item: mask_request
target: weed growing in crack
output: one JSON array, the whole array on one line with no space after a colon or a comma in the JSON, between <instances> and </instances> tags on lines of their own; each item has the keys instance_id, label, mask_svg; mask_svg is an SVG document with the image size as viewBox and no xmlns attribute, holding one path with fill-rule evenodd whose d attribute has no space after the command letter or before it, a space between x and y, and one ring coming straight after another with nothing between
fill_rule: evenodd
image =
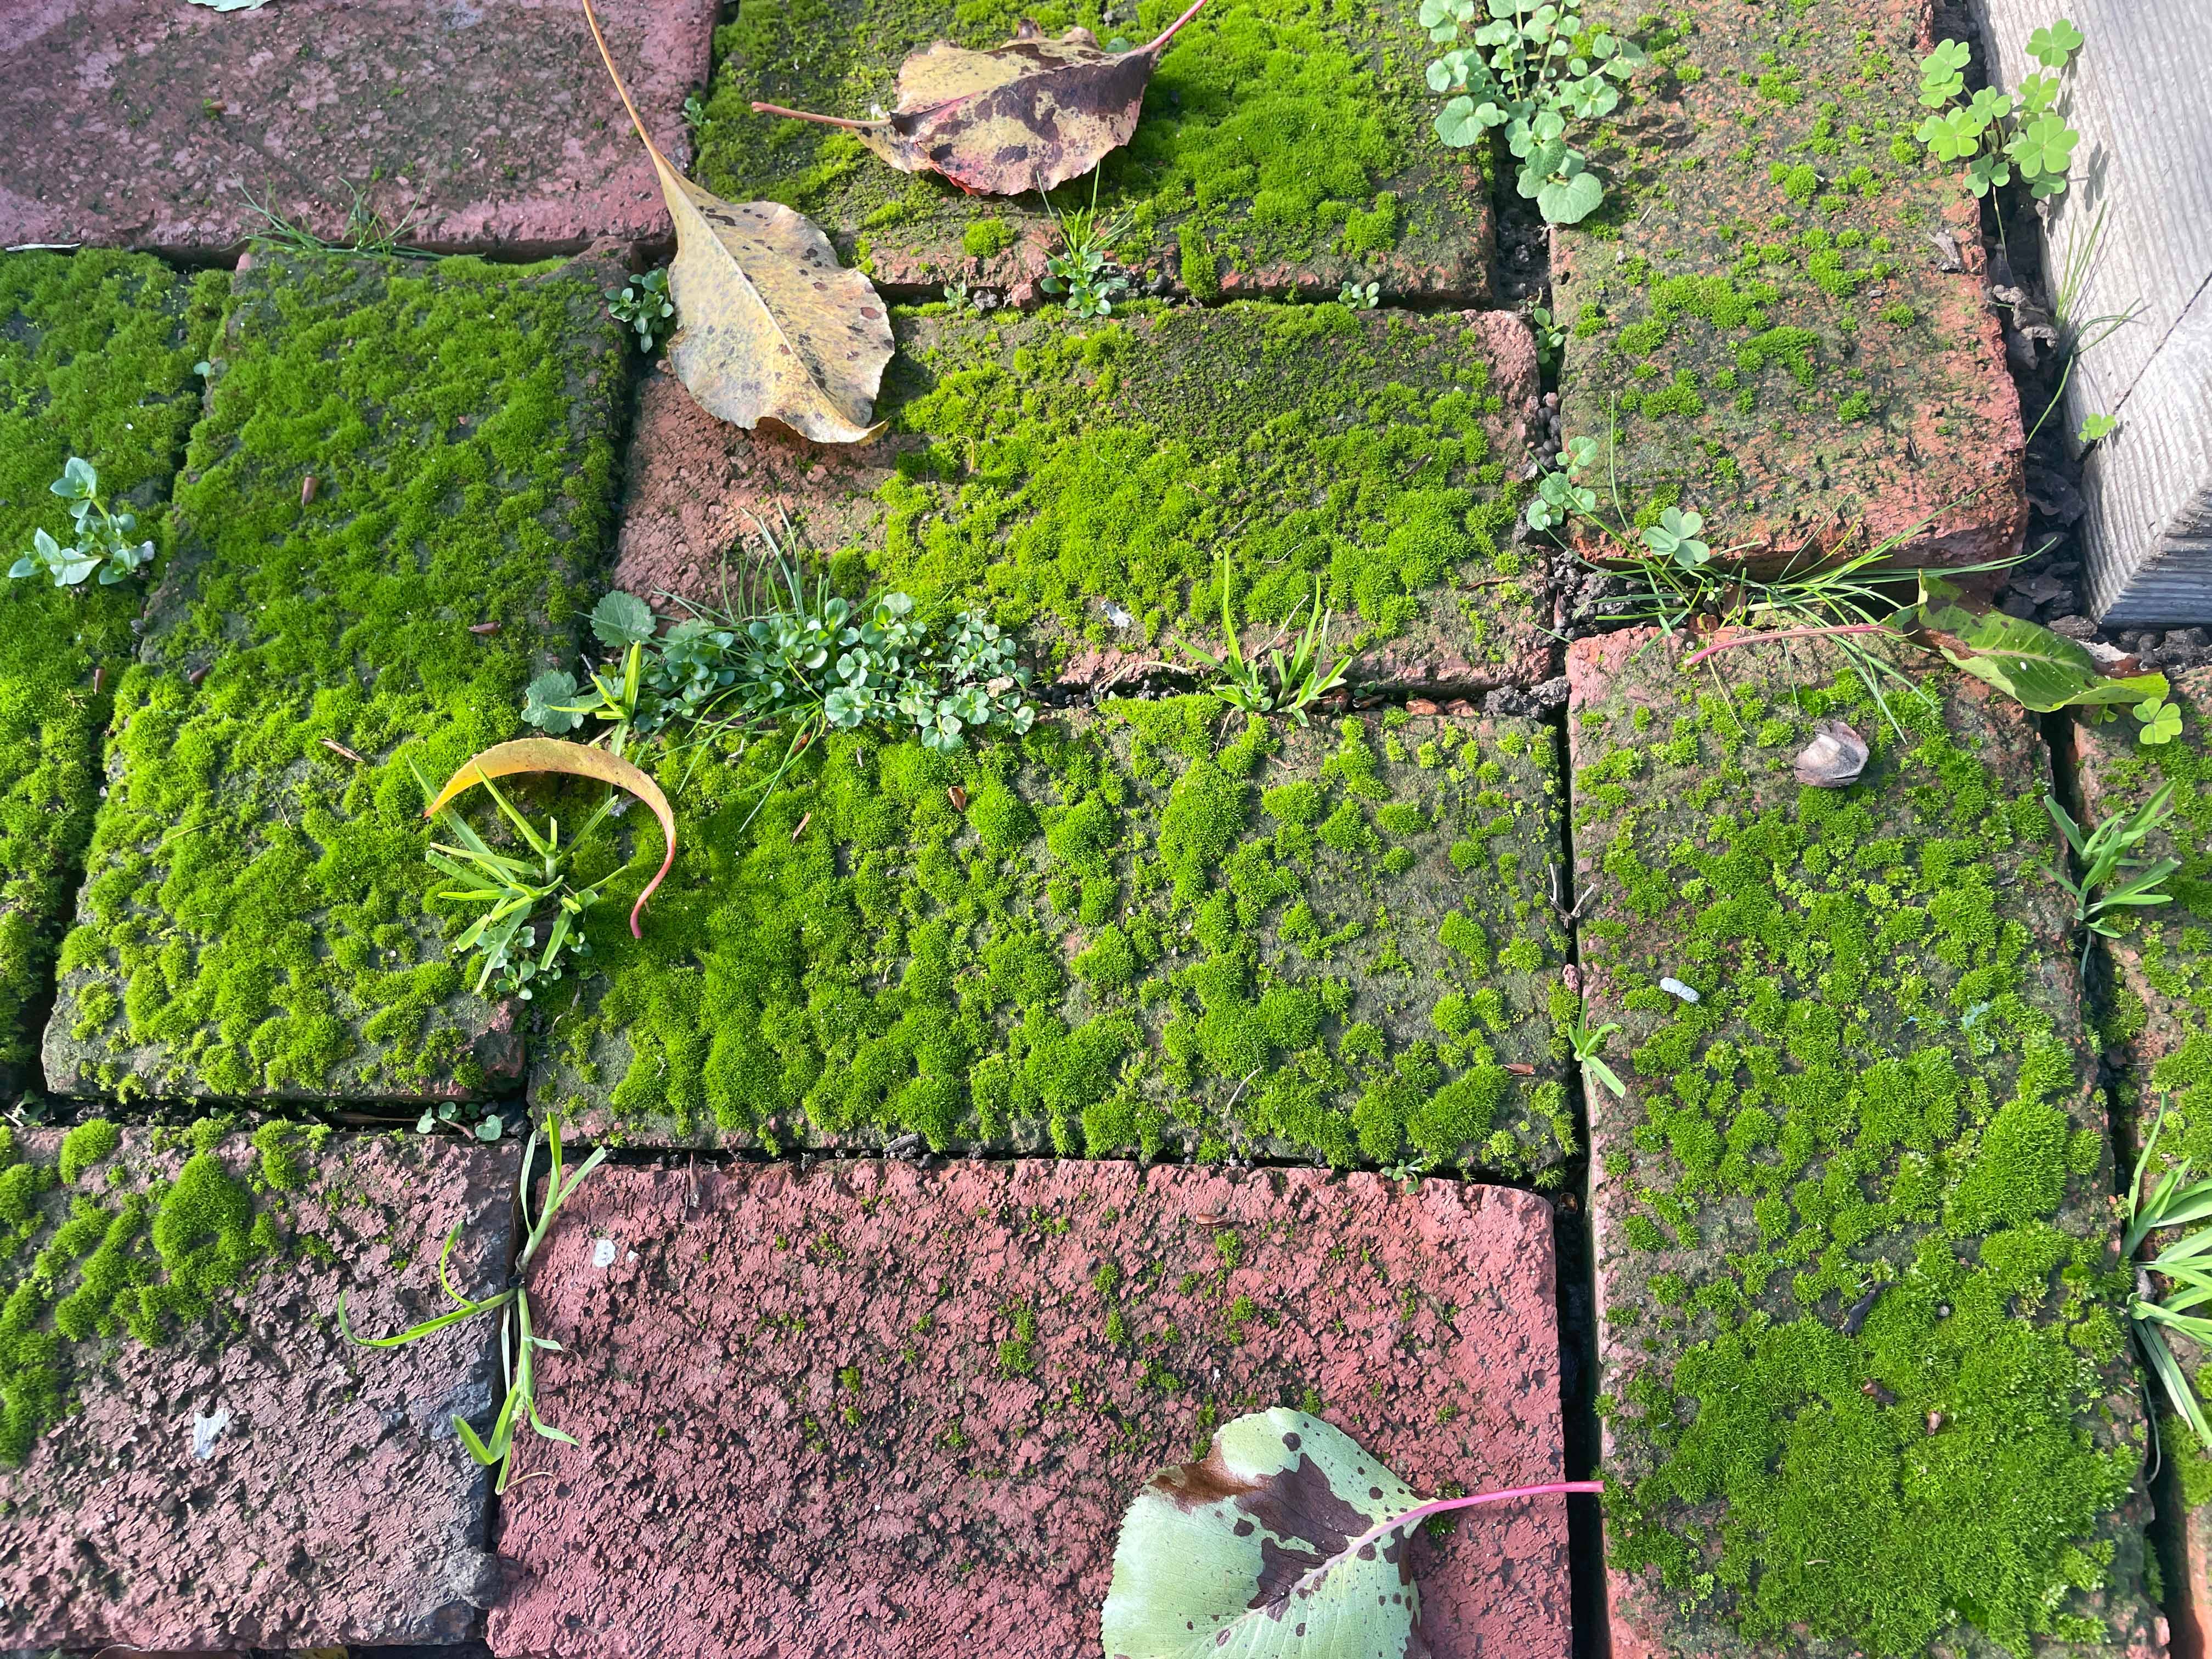
<instances>
[{"instance_id":1,"label":"weed growing in crack","mask_svg":"<svg viewBox=\"0 0 2212 1659\"><path fill-rule=\"evenodd\" d=\"M2075 900L2074 926L2083 931L2083 966L2094 936L2118 937L2121 911L2172 903L2174 895L2157 890L2160 884L2181 868L2179 861L2168 856L2147 866L2129 855L2171 817L2174 787L2171 780L2133 813L2111 813L2087 834L2054 796L2046 793L2045 806L2083 872L2077 882L2061 860L2048 866L2048 873Z\"/></svg>"},{"instance_id":2,"label":"weed growing in crack","mask_svg":"<svg viewBox=\"0 0 2212 1659\"><path fill-rule=\"evenodd\" d=\"M1132 222L1127 214L1113 214L1102 220L1096 210L1099 173L1094 169L1091 204L1085 208L1063 213L1047 196L1042 197L1059 230L1061 247L1047 257L1047 273L1039 284L1047 294L1065 296L1065 307L1073 316L1086 319L1111 314L1113 299L1127 293L1129 284L1127 276L1107 270L1108 252L1113 243L1128 232Z\"/></svg>"},{"instance_id":3,"label":"weed growing in crack","mask_svg":"<svg viewBox=\"0 0 2212 1659\"><path fill-rule=\"evenodd\" d=\"M2212 1228L2201 1228L2178 1239L2147 1261L2136 1262L2136 1253L2151 1232L2189 1225L2212 1218L2212 1177L2191 1182L2191 1166L2185 1158L2167 1170L2147 1195L2142 1180L2164 1126L2162 1106L2121 1201L2123 1225L2122 1259L2134 1266L2136 1284L2127 1304L2130 1327L2150 1371L2203 1446L2212 1446L2212 1432L2193 1387L2175 1360L2166 1332L2175 1330L2202 1344L2212 1341L2212 1320L2196 1311L2212 1301ZM2156 1296L2154 1273L2168 1281L2164 1297Z\"/></svg>"},{"instance_id":4,"label":"weed growing in crack","mask_svg":"<svg viewBox=\"0 0 2212 1659\"><path fill-rule=\"evenodd\" d=\"M1348 652L1329 658L1327 635L1333 613L1323 608L1320 579L1316 581L1305 628L1287 661L1279 648L1271 648L1265 657L1244 657L1231 611L1229 569L1224 558L1222 572L1223 653L1218 657L1184 639L1177 642L1219 677L1209 690L1234 708L1253 715L1284 714L1303 726L1308 723L1308 712L1320 699L1344 684L1353 654ZM1285 632L1297 629L1297 614L1293 613Z\"/></svg>"},{"instance_id":5,"label":"weed growing in crack","mask_svg":"<svg viewBox=\"0 0 2212 1659\"><path fill-rule=\"evenodd\" d=\"M677 310L667 289L668 272L664 267L632 278L623 288L605 289L610 316L626 328L635 331L641 353L651 356L673 327Z\"/></svg>"},{"instance_id":6,"label":"weed growing in crack","mask_svg":"<svg viewBox=\"0 0 2212 1659\"><path fill-rule=\"evenodd\" d=\"M1574 1058L1589 1077L1594 1078L1617 1097L1626 1097L1626 1085L1602 1057L1607 1038L1622 1028L1618 1023L1609 1023L1594 1029L1589 1026L1582 1014L1577 1012L1569 1031Z\"/></svg>"},{"instance_id":7,"label":"weed growing in crack","mask_svg":"<svg viewBox=\"0 0 2212 1659\"><path fill-rule=\"evenodd\" d=\"M2024 77L2015 94L1985 87L1966 98L1964 75L1972 54L1964 41L1942 41L1923 63L1919 101L1929 112L1913 135L1938 161L1966 163L1966 189L1978 198L2011 182L2016 171L2039 204L2065 191L2072 154L2080 137L2059 111L2064 98L2061 76L2085 39L2072 23L2063 19L2033 32L2027 52L2043 67Z\"/></svg>"},{"instance_id":8,"label":"weed growing in crack","mask_svg":"<svg viewBox=\"0 0 2212 1659\"><path fill-rule=\"evenodd\" d=\"M365 190L341 179L350 196L345 229L339 240L327 240L292 222L275 209L273 191L268 201L257 200L242 188L240 192L251 210L260 216L265 228L252 234L250 240L299 253L349 255L431 260L441 257L433 252L404 245L400 240L414 226L421 210L415 207L395 226L370 202Z\"/></svg>"},{"instance_id":9,"label":"weed growing in crack","mask_svg":"<svg viewBox=\"0 0 2212 1659\"><path fill-rule=\"evenodd\" d=\"M611 791L577 834L562 842L557 819L550 817L542 835L487 776L482 782L533 856L513 857L496 852L459 816L449 809L439 812L436 822L453 840L432 843L427 855L430 864L457 884L434 896L483 908L451 946L456 956L477 951L481 959L473 989L531 1000L533 986L561 979L565 959L587 957L591 950L580 923L602 896L598 885L578 887L569 879L575 847L612 813L617 796ZM549 928L544 949L538 951L538 917L545 916ZM436 793L417 768L415 774L428 801Z\"/></svg>"},{"instance_id":10,"label":"weed growing in crack","mask_svg":"<svg viewBox=\"0 0 2212 1659\"><path fill-rule=\"evenodd\" d=\"M495 1491L504 1493L510 1481L514 1436L524 1424L542 1437L572 1446L578 1443L572 1436L544 1422L536 1407L534 1358L538 1351L561 1352L561 1344L533 1330L526 1285L529 1267L563 1203L605 1158L605 1149L599 1149L565 1178L558 1112L548 1114L545 1127L550 1161L544 1202L527 1234L507 1288L475 1301L455 1291L446 1268L459 1233L458 1224L447 1236L439 1258L438 1281L454 1309L389 1337L365 1338L356 1335L347 1322L343 1294L337 1302L337 1322L347 1340L376 1349L402 1346L483 1313L496 1314L501 1322L501 1368L507 1390L488 1437L483 1437L458 1413L451 1419L468 1453L483 1467L500 1468ZM520 1207L527 1217L533 1161L540 1135L534 1130L525 1146L518 1191Z\"/></svg>"}]
</instances>

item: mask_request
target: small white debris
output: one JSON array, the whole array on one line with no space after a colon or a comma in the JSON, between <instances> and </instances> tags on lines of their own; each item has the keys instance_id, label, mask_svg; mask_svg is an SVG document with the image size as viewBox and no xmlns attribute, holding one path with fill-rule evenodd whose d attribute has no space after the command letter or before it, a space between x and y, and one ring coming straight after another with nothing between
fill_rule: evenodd
<instances>
[{"instance_id":1,"label":"small white debris","mask_svg":"<svg viewBox=\"0 0 2212 1659\"><path fill-rule=\"evenodd\" d=\"M617 1247L611 1238L601 1237L594 1241L591 1264L596 1269L605 1269L612 1266L617 1255Z\"/></svg>"},{"instance_id":2,"label":"small white debris","mask_svg":"<svg viewBox=\"0 0 2212 1659\"><path fill-rule=\"evenodd\" d=\"M634 1249L626 1253L625 1264L635 1262L638 1259L638 1254Z\"/></svg>"},{"instance_id":3,"label":"small white debris","mask_svg":"<svg viewBox=\"0 0 2212 1659\"><path fill-rule=\"evenodd\" d=\"M214 1442L233 1420L227 1407L219 1407L211 1415L194 1414L192 1427L192 1455L197 1460L206 1461L215 1456Z\"/></svg>"},{"instance_id":4,"label":"small white debris","mask_svg":"<svg viewBox=\"0 0 2212 1659\"><path fill-rule=\"evenodd\" d=\"M1133 621L1132 614L1116 603L1109 599L1101 601L1106 618L1116 629L1124 629L1131 626Z\"/></svg>"},{"instance_id":5,"label":"small white debris","mask_svg":"<svg viewBox=\"0 0 2212 1659\"><path fill-rule=\"evenodd\" d=\"M1690 986L1673 977L1662 977L1659 982L1659 988L1689 1004L1696 1004L1700 1000L1698 993Z\"/></svg>"}]
</instances>

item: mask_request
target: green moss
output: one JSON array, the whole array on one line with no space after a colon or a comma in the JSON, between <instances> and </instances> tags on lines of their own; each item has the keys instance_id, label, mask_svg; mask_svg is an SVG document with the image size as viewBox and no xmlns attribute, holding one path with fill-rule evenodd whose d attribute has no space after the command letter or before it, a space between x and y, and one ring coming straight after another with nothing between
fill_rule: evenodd
<instances>
[{"instance_id":1,"label":"green moss","mask_svg":"<svg viewBox=\"0 0 2212 1659\"><path fill-rule=\"evenodd\" d=\"M156 1346L230 1304L281 1248L274 1218L256 1212L252 1193L216 1152L196 1152L167 1180L127 1151L111 1167L98 1199L82 1192L60 1196L91 1164L117 1158L120 1138L113 1126L95 1120L63 1137L57 1166L30 1161L12 1163L0 1176L0 1215L15 1232L0 1267L0 1463L18 1467L45 1432L72 1407L72 1387L92 1370L105 1365L120 1338Z\"/></svg>"},{"instance_id":2,"label":"green moss","mask_svg":"<svg viewBox=\"0 0 2212 1659\"><path fill-rule=\"evenodd\" d=\"M905 346L878 409L908 447L895 476L850 509L858 521L881 520L852 551L878 578L935 608L982 606L1052 665L1098 646L1162 653L1175 636L1219 649L1225 560L1231 613L1239 627L1277 627L1303 611L1319 587L1340 638L1423 640L1474 660L1506 660L1534 631L1528 592L1496 580L1508 558L1516 493L1499 476L1492 370L1479 338L1450 320L1361 314L1334 305L1290 307L1238 304L1085 325L1059 312L1006 321L900 315L895 322Z\"/></svg>"},{"instance_id":3,"label":"green moss","mask_svg":"<svg viewBox=\"0 0 2212 1659\"><path fill-rule=\"evenodd\" d=\"M84 1171L110 1158L120 1144L121 1132L114 1123L106 1119L93 1119L68 1132L62 1139L58 1164L61 1182L73 1186Z\"/></svg>"},{"instance_id":4,"label":"green moss","mask_svg":"<svg viewBox=\"0 0 2212 1659\"><path fill-rule=\"evenodd\" d=\"M1629 1099L1593 1098L1622 1235L1637 1251L1610 1287L1615 1322L1637 1311L1649 1363L1618 1369L1608 1541L1615 1567L1659 1586L1676 1641L1719 1625L1761 1648L1817 1643L1893 1659L1942 1646L2023 1653L2048 1638L2102 1643L2105 1609L2139 1607L2140 1545L2096 1542L2140 1472L2140 1435L2097 1407L2132 1387L2108 1257L2110 1178L2063 968L2067 945L2037 896L2051 838L2037 819L2045 763L2039 747L2002 772L1984 760L2021 741L1963 698L1943 713L1893 696L1901 740L1856 682L1805 667L1700 708L1683 692L1686 751L1658 757L1620 694L1599 706L1573 835L1596 854L1620 928L1585 927L1582 949L1604 983L1636 988L1600 1012L1623 1023ZM1866 780L1846 792L1795 789L1769 770L1805 721L1832 713L1874 738ZM1700 991L1691 1006L1655 990L1663 973Z\"/></svg>"},{"instance_id":5,"label":"green moss","mask_svg":"<svg viewBox=\"0 0 2212 1659\"><path fill-rule=\"evenodd\" d=\"M0 255L0 568L13 562L40 527L68 541L67 507L47 490L72 453L96 466L103 493L137 514L141 532L167 546L167 494L200 392L191 365L205 352L222 274L185 278L147 257L89 249L70 255L32 252ZM121 584L58 590L43 577L0 580L0 1080L31 1056L35 1039L24 1020L45 988L73 893L76 861L90 833L98 787L99 741L113 687L137 647L131 628L150 575Z\"/></svg>"},{"instance_id":6,"label":"green moss","mask_svg":"<svg viewBox=\"0 0 2212 1659\"><path fill-rule=\"evenodd\" d=\"M1486 191L1477 169L1471 177L1437 147L1428 129L1431 101L1418 83L1427 43L1411 21L1297 0L1217 1L1188 23L1164 52L1145 93L1142 116L1130 141L1104 159L1097 204L1132 222L1116 252L1133 261L1155 262L1179 243L1185 283L1208 300L1213 252L1242 268L1295 260L1349 274L1348 261L1395 248L1410 234L1433 247L1463 237ZM956 7L905 0L762 0L717 32L717 68L696 173L704 185L727 198L783 200L824 224L850 254L858 228L870 227L870 246L941 270L951 247L979 252L968 240L975 223L1042 221L1035 198L971 199L940 179L913 183L868 154L849 133L751 112L754 100L848 116L895 102L895 72L905 54L941 37L975 47L1000 44L1029 16L1048 35L1082 23L1101 39L1149 40L1182 9L1164 0L1144 0L1109 23L1093 0L1048 0L1041 9L992 0ZM915 187L926 193L919 224L877 218ZM1088 181L1066 186L1069 206L1090 205Z\"/></svg>"},{"instance_id":7,"label":"green moss","mask_svg":"<svg viewBox=\"0 0 2212 1659\"><path fill-rule=\"evenodd\" d=\"M1016 232L1004 221L994 217L975 220L965 228L962 237L963 249L970 257L978 259L988 259L1003 252L1015 242Z\"/></svg>"},{"instance_id":8,"label":"green moss","mask_svg":"<svg viewBox=\"0 0 2212 1659\"><path fill-rule=\"evenodd\" d=\"M592 930L607 978L555 1024L558 1058L535 1082L539 1099L601 1098L621 1121L786 1143L802 1135L860 1143L917 1131L939 1148L988 1139L1092 1155L1282 1141L1345 1164L1407 1139L1455 1164L1504 1134L1485 1167L1531 1170L1564 1157L1550 1114L1532 1115L1539 1078L1509 1079L1508 1059L1555 1071L1546 994L1565 945L1538 907L1556 782L1547 748L1525 745L1494 784L1386 757L1378 720L1352 719L1334 732L1273 729L1199 697L1105 704L1097 716L1040 724L1024 740L942 757L868 737L840 737L805 756L761 803L771 757L697 769L683 805L687 848L640 942L611 915ZM994 848L974 824L975 806L997 790L1018 798L1037 830L1019 843ZM1452 956L1436 942L1444 906L1464 924L1516 947L1511 965ZM1446 849L1475 831L1528 854L1512 872L1452 870ZM1431 1009L1447 994L1498 1018L1462 1022L1449 1054L1434 1045ZM1458 723L1424 715L1406 729L1427 742ZM1085 916L1077 886L1112 898ZM1370 814L1393 827L1389 862ZM946 799L954 786L968 791L965 818Z\"/></svg>"},{"instance_id":9,"label":"green moss","mask_svg":"<svg viewBox=\"0 0 2212 1659\"><path fill-rule=\"evenodd\" d=\"M479 747L514 736L520 690L534 669L573 641L584 572L610 520L623 344L605 311L596 269L518 270L459 259L426 266L269 258L240 277L178 501L177 595L117 689L111 787L93 837L82 924L64 944L62 1007L77 1016L86 1081L128 1091L386 1092L438 1080L483 1085L466 1044L489 1012L466 996L423 902L439 878L422 861L422 795L400 751L439 778Z\"/></svg>"}]
</instances>

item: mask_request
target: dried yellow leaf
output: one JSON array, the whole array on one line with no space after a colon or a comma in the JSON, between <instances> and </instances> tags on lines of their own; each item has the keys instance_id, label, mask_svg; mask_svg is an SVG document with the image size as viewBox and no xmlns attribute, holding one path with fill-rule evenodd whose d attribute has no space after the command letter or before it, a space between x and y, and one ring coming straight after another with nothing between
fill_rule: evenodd
<instances>
[{"instance_id":1,"label":"dried yellow leaf","mask_svg":"<svg viewBox=\"0 0 2212 1659\"><path fill-rule=\"evenodd\" d=\"M886 307L864 272L839 267L834 250L821 229L787 207L772 203L728 204L678 173L653 144L616 71L589 0L584 0L586 18L611 76L654 165L676 228L678 251L669 271L669 293L678 313L678 327L667 346L669 365L704 410L748 430L766 418L824 444L871 441L884 427L872 421L872 404L894 344Z\"/></svg>"}]
</instances>

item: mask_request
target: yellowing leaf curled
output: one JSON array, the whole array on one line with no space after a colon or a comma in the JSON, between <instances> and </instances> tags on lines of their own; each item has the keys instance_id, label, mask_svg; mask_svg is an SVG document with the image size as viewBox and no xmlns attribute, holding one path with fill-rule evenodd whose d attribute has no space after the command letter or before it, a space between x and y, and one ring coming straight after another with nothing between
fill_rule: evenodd
<instances>
[{"instance_id":1,"label":"yellowing leaf curled","mask_svg":"<svg viewBox=\"0 0 2212 1659\"><path fill-rule=\"evenodd\" d=\"M883 428L872 421L872 402L894 345L887 310L864 272L840 267L829 240L818 228L787 207L771 203L727 204L677 173L653 145L613 65L588 0L585 10L605 65L652 158L675 225L678 248L669 274L669 292L678 312L678 327L667 347L670 367L704 410L747 429L769 418L820 443L855 443L872 440Z\"/></svg>"}]
</instances>

